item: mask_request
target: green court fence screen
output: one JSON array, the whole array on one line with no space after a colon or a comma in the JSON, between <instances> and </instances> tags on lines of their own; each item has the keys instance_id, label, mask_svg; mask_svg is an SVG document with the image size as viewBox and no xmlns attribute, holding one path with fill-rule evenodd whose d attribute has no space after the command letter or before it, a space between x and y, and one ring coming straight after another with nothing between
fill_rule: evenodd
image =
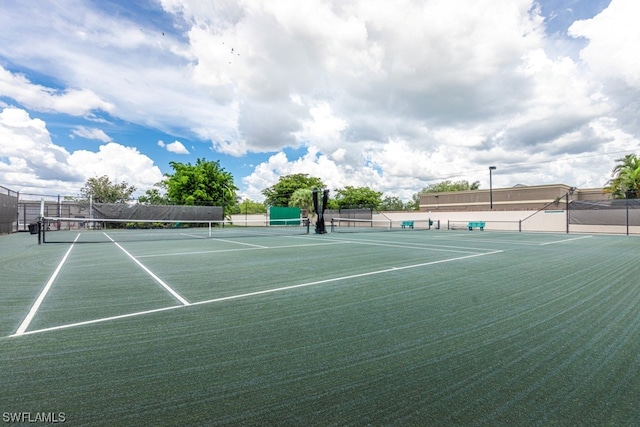
<instances>
[{"instance_id":1,"label":"green court fence screen","mask_svg":"<svg viewBox=\"0 0 640 427\"><path fill-rule=\"evenodd\" d=\"M276 207L272 206L269 210L270 225L283 225L283 222L280 220L295 220L293 221L287 221L285 225L300 225L300 221L301 209L298 207Z\"/></svg>"}]
</instances>

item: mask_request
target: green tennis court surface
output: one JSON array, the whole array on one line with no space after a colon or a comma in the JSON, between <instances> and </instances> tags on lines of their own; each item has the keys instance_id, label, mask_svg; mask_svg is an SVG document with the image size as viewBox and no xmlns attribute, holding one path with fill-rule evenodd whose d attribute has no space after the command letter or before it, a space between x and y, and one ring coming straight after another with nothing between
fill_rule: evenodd
<instances>
[{"instance_id":1,"label":"green tennis court surface","mask_svg":"<svg viewBox=\"0 0 640 427\"><path fill-rule=\"evenodd\" d=\"M639 425L640 421L640 241L636 237L479 232L434 230L345 234L239 237L180 240L37 245L33 235L19 234L0 237L0 410L5 421L16 414L63 413L67 424L74 425L552 425Z\"/></svg>"}]
</instances>

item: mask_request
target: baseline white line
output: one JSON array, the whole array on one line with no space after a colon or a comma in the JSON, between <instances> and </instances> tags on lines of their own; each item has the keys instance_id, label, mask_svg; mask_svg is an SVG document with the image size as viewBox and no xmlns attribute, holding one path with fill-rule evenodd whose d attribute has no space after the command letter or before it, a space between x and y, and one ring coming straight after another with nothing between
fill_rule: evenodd
<instances>
[{"instance_id":1,"label":"baseline white line","mask_svg":"<svg viewBox=\"0 0 640 427\"><path fill-rule=\"evenodd\" d=\"M141 268L155 280L159 284L172 295L180 302L186 307L191 304L179 294L167 284L151 271L132 255L119 244L115 241L108 235L106 233L102 233L128 256Z\"/></svg>"},{"instance_id":2,"label":"baseline white line","mask_svg":"<svg viewBox=\"0 0 640 427\"><path fill-rule=\"evenodd\" d=\"M398 267L391 267L386 269L340 277L278 288L219 298L202 301L189 304L190 306L207 304L243 298L277 292L304 287L346 280L356 278L387 273L402 270L450 262L471 258L495 254L504 252L501 250L490 252L470 255L442 260ZM171 306L162 308L92 320L70 324L35 330L23 333L22 335L39 333L104 322L120 319L138 316L185 307L186 306ZM9 336L10 337L17 336L17 334Z\"/></svg>"},{"instance_id":3,"label":"baseline white line","mask_svg":"<svg viewBox=\"0 0 640 427\"><path fill-rule=\"evenodd\" d=\"M142 315L165 311L185 307L184 305L175 305L177 306L166 307L138 312L120 315L104 318L96 319L63 325L46 328L25 332L21 334L16 333L13 335L8 336L10 337L15 337L21 335L27 335L51 331L58 330L87 325L125 318L141 316Z\"/></svg>"},{"instance_id":4,"label":"baseline white line","mask_svg":"<svg viewBox=\"0 0 640 427\"><path fill-rule=\"evenodd\" d=\"M69 255L80 235L80 232L76 237L52 275L42 291L31 308L29 312L15 333L16 336L23 335L30 324L45 298L49 291L67 259Z\"/></svg>"},{"instance_id":5,"label":"baseline white line","mask_svg":"<svg viewBox=\"0 0 640 427\"><path fill-rule=\"evenodd\" d=\"M540 244L540 246L550 245L559 243L563 243L565 242L579 240L592 237L591 235L586 235L588 236L583 236L574 238L566 239L550 242Z\"/></svg>"}]
</instances>

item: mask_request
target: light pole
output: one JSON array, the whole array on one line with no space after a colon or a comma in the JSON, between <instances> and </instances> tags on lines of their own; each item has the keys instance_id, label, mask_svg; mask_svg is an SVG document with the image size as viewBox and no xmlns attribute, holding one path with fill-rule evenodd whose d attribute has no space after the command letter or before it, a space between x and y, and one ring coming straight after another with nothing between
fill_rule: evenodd
<instances>
[{"instance_id":1,"label":"light pole","mask_svg":"<svg viewBox=\"0 0 640 427\"><path fill-rule=\"evenodd\" d=\"M496 170L496 166L489 166L490 178L490 209L493 209L493 204L492 187L492 171L495 170Z\"/></svg>"}]
</instances>

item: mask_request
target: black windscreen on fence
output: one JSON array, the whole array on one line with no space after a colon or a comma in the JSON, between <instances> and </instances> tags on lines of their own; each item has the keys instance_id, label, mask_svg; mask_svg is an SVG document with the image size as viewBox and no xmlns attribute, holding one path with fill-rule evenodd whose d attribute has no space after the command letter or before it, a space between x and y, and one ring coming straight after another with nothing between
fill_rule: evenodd
<instances>
[{"instance_id":1,"label":"black windscreen on fence","mask_svg":"<svg viewBox=\"0 0 640 427\"><path fill-rule=\"evenodd\" d=\"M172 221L188 220L201 221L219 221L223 220L222 206L153 205L127 204L93 203L64 200L58 196L57 201L47 200L43 196L43 201L31 200L22 200L16 203L17 207L13 213L13 221L16 221L16 212L19 212L20 230L26 230L28 224L37 220L42 209L44 217L50 218L101 219L114 219Z\"/></svg>"},{"instance_id":2,"label":"black windscreen on fence","mask_svg":"<svg viewBox=\"0 0 640 427\"><path fill-rule=\"evenodd\" d=\"M570 224L591 225L599 225L640 226L640 199L623 199L621 200L583 201L574 201L570 203L569 218Z\"/></svg>"},{"instance_id":3,"label":"black windscreen on fence","mask_svg":"<svg viewBox=\"0 0 640 427\"><path fill-rule=\"evenodd\" d=\"M366 220L371 220L373 216L373 212L372 209L337 209L339 210L326 209L324 215L326 223L330 223L333 218L359 219Z\"/></svg>"},{"instance_id":4,"label":"black windscreen on fence","mask_svg":"<svg viewBox=\"0 0 640 427\"><path fill-rule=\"evenodd\" d=\"M18 193L0 186L0 234L7 234L16 231L18 206Z\"/></svg>"},{"instance_id":5,"label":"black windscreen on fence","mask_svg":"<svg viewBox=\"0 0 640 427\"><path fill-rule=\"evenodd\" d=\"M90 206L88 204L84 205L84 212L94 218L117 219L129 219L133 220L137 219L158 220L188 220L219 221L223 219L222 207L214 206L197 206L175 205L142 205L95 203Z\"/></svg>"}]
</instances>

